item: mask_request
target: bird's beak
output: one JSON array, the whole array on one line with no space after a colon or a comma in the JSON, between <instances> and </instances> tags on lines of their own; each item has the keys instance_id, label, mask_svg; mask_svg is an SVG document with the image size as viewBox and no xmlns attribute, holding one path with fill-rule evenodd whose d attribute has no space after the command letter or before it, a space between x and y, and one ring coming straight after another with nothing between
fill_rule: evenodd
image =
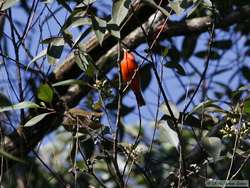
<instances>
[{"instance_id":1,"label":"bird's beak","mask_svg":"<svg viewBox=\"0 0 250 188\"><path fill-rule=\"evenodd\" d=\"M128 50L124 48L123 47L123 52L126 53L128 52Z\"/></svg>"},{"instance_id":2,"label":"bird's beak","mask_svg":"<svg viewBox=\"0 0 250 188\"><path fill-rule=\"evenodd\" d=\"M126 54L128 53L128 50L124 48L123 49L123 58L126 58Z\"/></svg>"}]
</instances>

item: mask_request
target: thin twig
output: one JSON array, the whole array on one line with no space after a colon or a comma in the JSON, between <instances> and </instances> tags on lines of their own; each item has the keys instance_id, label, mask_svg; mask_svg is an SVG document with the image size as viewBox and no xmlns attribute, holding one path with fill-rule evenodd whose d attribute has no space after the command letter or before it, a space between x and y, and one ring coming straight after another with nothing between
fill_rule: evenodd
<instances>
[{"instance_id":1,"label":"thin twig","mask_svg":"<svg viewBox=\"0 0 250 188\"><path fill-rule=\"evenodd\" d=\"M119 130L119 126L121 115L121 109L122 95L121 91L122 85L122 77L121 66L120 62L121 58L120 51L121 53L120 45L120 41L118 41L118 50L117 48L118 54L117 61L117 65L119 69L119 78L118 95L118 103L117 110L116 125L116 129L114 141L113 152L114 166L117 172L117 174L121 182L121 187L124 187L124 184L123 177L119 169L119 167L117 163L117 159L118 153L117 149L118 141Z\"/></svg>"},{"instance_id":2,"label":"thin twig","mask_svg":"<svg viewBox=\"0 0 250 188\"><path fill-rule=\"evenodd\" d=\"M209 43L208 48L207 56L205 62L205 67L200 79L200 80L195 90L188 103L185 107L183 111L183 114L185 114L185 113L192 102L198 91L202 83L205 78L207 72L210 59L212 46L213 42L214 34L214 30L215 28L214 21L211 25L211 31Z\"/></svg>"},{"instance_id":3,"label":"thin twig","mask_svg":"<svg viewBox=\"0 0 250 188\"><path fill-rule=\"evenodd\" d=\"M88 171L96 180L103 188L107 188L105 184L104 185L103 181L98 178L94 172L94 169L89 167L89 163L88 165L87 160L83 152L84 151L82 151L80 146L78 146L80 155L81 155L88 169Z\"/></svg>"},{"instance_id":4,"label":"thin twig","mask_svg":"<svg viewBox=\"0 0 250 188\"><path fill-rule=\"evenodd\" d=\"M157 108L155 117L155 121L153 133L152 138L149 149L148 153L148 157L146 161L145 169L147 170L149 167L150 162L151 158L151 154L153 146L155 134L156 134L156 130L157 126L158 118L160 103L160 99L161 93L159 89L158 90L157 104ZM163 66L161 63L161 78L162 80L163 72Z\"/></svg>"},{"instance_id":5,"label":"thin twig","mask_svg":"<svg viewBox=\"0 0 250 188\"><path fill-rule=\"evenodd\" d=\"M17 73L18 82L19 96L19 102L24 101L24 96L22 82L22 78L21 69L19 63L20 62L19 57L19 46L17 44L15 37L15 29L14 20L12 18L12 13L10 8L9 11L9 20L11 27L11 31L12 41L14 49L16 61ZM21 125L23 123L25 119L24 110L22 109L20 110L21 114L20 112Z\"/></svg>"},{"instance_id":6,"label":"thin twig","mask_svg":"<svg viewBox=\"0 0 250 188\"><path fill-rule=\"evenodd\" d=\"M236 130L239 132L237 132L234 145L232 157L230 163L229 169L227 174L225 182L223 186L223 188L227 187L226 186L227 180L229 179L232 169L234 161L237 148L239 142L240 134L241 136L242 115L242 110L243 110L241 107L240 111L240 115L238 124L236 126Z\"/></svg>"},{"instance_id":7,"label":"thin twig","mask_svg":"<svg viewBox=\"0 0 250 188\"><path fill-rule=\"evenodd\" d=\"M184 146L184 145L179 128L178 127L178 123L174 115L169 103L165 92L163 87L159 76L154 63L153 62L152 53L152 49L156 43L160 35L163 31L167 23L168 19L168 16L165 20L156 36L156 37L152 43L149 48L149 54L148 54L151 59L150 64L152 65L154 74L157 80L158 85L163 96L164 101L166 105L174 124L175 130L177 133L180 143L179 148L181 165L180 166L180 170L181 168L184 175L185 180L187 183L186 169L186 165L185 163L183 154L182 149ZM148 37L146 32L140 23L140 27L142 31L144 34L146 41L148 41ZM136 70L133 76L135 76L135 75L138 70ZM172 10L172 8L170 12L171 14ZM143 61L141 64L142 64L145 62ZM179 177L181 177L180 175ZM149 45L149 42L148 43ZM139 70L139 67L138 68ZM133 77L132 78L133 80Z\"/></svg>"},{"instance_id":8,"label":"thin twig","mask_svg":"<svg viewBox=\"0 0 250 188\"><path fill-rule=\"evenodd\" d=\"M68 184L64 181L66 180L64 180L51 169L40 157L37 152L33 149L32 151L36 157L43 165L53 176L54 177L58 180L58 182L62 184L64 188L68 188Z\"/></svg>"},{"instance_id":9,"label":"thin twig","mask_svg":"<svg viewBox=\"0 0 250 188\"><path fill-rule=\"evenodd\" d=\"M237 171L231 176L230 180L233 180L236 176L247 163L250 158L250 155L248 155L244 161L243 160L243 164L242 162L241 165Z\"/></svg>"}]
</instances>

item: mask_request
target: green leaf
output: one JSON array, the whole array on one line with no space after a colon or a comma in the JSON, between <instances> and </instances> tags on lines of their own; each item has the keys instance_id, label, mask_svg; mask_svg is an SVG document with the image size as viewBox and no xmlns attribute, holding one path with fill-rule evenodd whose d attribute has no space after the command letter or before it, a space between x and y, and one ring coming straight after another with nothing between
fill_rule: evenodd
<instances>
[{"instance_id":1,"label":"green leaf","mask_svg":"<svg viewBox=\"0 0 250 188\"><path fill-rule=\"evenodd\" d=\"M182 56L184 60L186 60L190 58L192 56L195 49L197 42L197 38L199 38L195 35L190 35L192 36L186 36L183 41L182 46Z\"/></svg>"},{"instance_id":2,"label":"green leaf","mask_svg":"<svg viewBox=\"0 0 250 188\"><path fill-rule=\"evenodd\" d=\"M232 41L230 40L218 40L213 42L213 46L214 48L223 49L230 49L232 45Z\"/></svg>"},{"instance_id":3,"label":"green leaf","mask_svg":"<svg viewBox=\"0 0 250 188\"><path fill-rule=\"evenodd\" d=\"M75 27L87 24L91 24L90 19L91 18L85 17L87 14L87 9L85 4L84 6L81 2L81 4L77 5L73 11L72 11L70 15L64 23L61 29L61 31L67 30L72 27ZM78 25L79 24L81 25Z\"/></svg>"},{"instance_id":4,"label":"green leaf","mask_svg":"<svg viewBox=\"0 0 250 188\"><path fill-rule=\"evenodd\" d=\"M215 159L219 157L222 149L222 143L220 138L216 137L203 137L201 141L202 141L202 145L206 151L211 157L215 158Z\"/></svg>"},{"instance_id":5,"label":"green leaf","mask_svg":"<svg viewBox=\"0 0 250 188\"><path fill-rule=\"evenodd\" d=\"M71 31L66 30L62 30L64 31L61 31L65 42L67 44L72 48L73 39L73 35L69 32Z\"/></svg>"},{"instance_id":6,"label":"green leaf","mask_svg":"<svg viewBox=\"0 0 250 188\"><path fill-rule=\"evenodd\" d=\"M122 108L121 115L121 116L125 116L132 112L135 108L134 106L130 106L132 107L123 104L122 102L121 110ZM118 97L115 97L113 101L112 101L106 105L106 108L111 110L115 110L117 109L118 101Z\"/></svg>"},{"instance_id":7,"label":"green leaf","mask_svg":"<svg viewBox=\"0 0 250 188\"><path fill-rule=\"evenodd\" d=\"M224 110L219 106L214 103L217 101L208 100L206 101L205 101L201 103L194 107L194 108L191 113L198 112L203 112L204 110L209 111L207 110L214 112L219 112L223 113L226 111Z\"/></svg>"},{"instance_id":8,"label":"green leaf","mask_svg":"<svg viewBox=\"0 0 250 188\"><path fill-rule=\"evenodd\" d=\"M143 92L149 85L152 77L151 68L152 68L151 64L147 64L142 67L141 68L139 71L140 71L141 83L141 88Z\"/></svg>"},{"instance_id":9,"label":"green leaf","mask_svg":"<svg viewBox=\"0 0 250 188\"><path fill-rule=\"evenodd\" d=\"M117 25L120 26L120 25L123 21L127 15L129 10L129 5L130 7L131 0L116 0L113 2L112 11L112 22Z\"/></svg>"},{"instance_id":10,"label":"green leaf","mask_svg":"<svg viewBox=\"0 0 250 188\"><path fill-rule=\"evenodd\" d=\"M169 49L168 48L164 48L163 53L162 51L162 56L166 57L168 54Z\"/></svg>"},{"instance_id":11,"label":"green leaf","mask_svg":"<svg viewBox=\"0 0 250 188\"><path fill-rule=\"evenodd\" d=\"M120 39L121 35L120 37L120 30L119 26L111 22L112 20L109 22L108 21L107 27L109 31L111 34L112 35L117 38Z\"/></svg>"},{"instance_id":12,"label":"green leaf","mask_svg":"<svg viewBox=\"0 0 250 188\"><path fill-rule=\"evenodd\" d=\"M82 51L81 52L78 48L77 51L76 49L74 53L75 55L75 60L79 68L85 72L88 76L93 77L94 75L95 68L93 64L93 60L91 58L86 52Z\"/></svg>"},{"instance_id":13,"label":"green leaf","mask_svg":"<svg viewBox=\"0 0 250 188\"><path fill-rule=\"evenodd\" d=\"M245 56L250 56L250 50L249 48L246 52L245 50Z\"/></svg>"},{"instance_id":14,"label":"green leaf","mask_svg":"<svg viewBox=\"0 0 250 188\"><path fill-rule=\"evenodd\" d=\"M242 66L241 70L242 74L247 81L250 82L250 69L246 66Z\"/></svg>"},{"instance_id":15,"label":"green leaf","mask_svg":"<svg viewBox=\"0 0 250 188\"><path fill-rule=\"evenodd\" d=\"M170 17L170 16L169 12L155 3L154 0L142 0L142 2L143 2L156 9L157 9L162 12L162 15L163 13L166 17Z\"/></svg>"},{"instance_id":16,"label":"green leaf","mask_svg":"<svg viewBox=\"0 0 250 188\"><path fill-rule=\"evenodd\" d=\"M70 27L73 28L85 25L91 25L91 19L89 18L84 17L86 18L78 18L73 22L71 23Z\"/></svg>"},{"instance_id":17,"label":"green leaf","mask_svg":"<svg viewBox=\"0 0 250 188\"><path fill-rule=\"evenodd\" d=\"M47 53L47 48L45 49L38 54L38 55L34 57L28 65L26 69L27 71L29 67L33 62L34 62L40 59L41 58L45 57Z\"/></svg>"},{"instance_id":18,"label":"green leaf","mask_svg":"<svg viewBox=\"0 0 250 188\"><path fill-rule=\"evenodd\" d=\"M173 112L174 117L177 119L179 119L180 113L180 112L175 104L171 102L169 102L170 107L172 112ZM160 111L167 115L171 117L171 115L168 109L166 104L164 103L166 102L162 103L160 107Z\"/></svg>"},{"instance_id":19,"label":"green leaf","mask_svg":"<svg viewBox=\"0 0 250 188\"><path fill-rule=\"evenodd\" d=\"M213 51L213 49L210 54L210 59L213 60L219 59L220 57L219 53L217 51ZM208 53L207 51L202 51L198 52L194 55L196 56L203 59L207 57Z\"/></svg>"},{"instance_id":20,"label":"green leaf","mask_svg":"<svg viewBox=\"0 0 250 188\"><path fill-rule=\"evenodd\" d=\"M0 93L0 107L3 106L10 106L11 104L10 100L4 95L5 94Z\"/></svg>"},{"instance_id":21,"label":"green leaf","mask_svg":"<svg viewBox=\"0 0 250 188\"><path fill-rule=\"evenodd\" d=\"M121 112L121 116L123 117L127 115L132 112L135 108L133 106L131 107L123 104L121 107L121 109L123 109Z\"/></svg>"},{"instance_id":22,"label":"green leaf","mask_svg":"<svg viewBox=\"0 0 250 188\"><path fill-rule=\"evenodd\" d=\"M80 138L80 147L82 148L85 155L87 159L91 158L91 157L94 153L95 147L94 140L92 138L81 140Z\"/></svg>"},{"instance_id":23,"label":"green leaf","mask_svg":"<svg viewBox=\"0 0 250 188\"><path fill-rule=\"evenodd\" d=\"M174 46L175 47L170 48L168 51L168 56L170 57L170 61L171 61L178 64L180 61L180 56L181 54L178 49Z\"/></svg>"},{"instance_id":24,"label":"green leaf","mask_svg":"<svg viewBox=\"0 0 250 188\"><path fill-rule=\"evenodd\" d=\"M186 73L183 67L178 63L172 61L170 62L169 62L163 65L168 68L173 69L173 68L176 69L177 73L183 76L187 75L186 74Z\"/></svg>"},{"instance_id":25,"label":"green leaf","mask_svg":"<svg viewBox=\"0 0 250 188\"><path fill-rule=\"evenodd\" d=\"M84 3L88 5L89 5L95 2L97 0L83 0Z\"/></svg>"},{"instance_id":26,"label":"green leaf","mask_svg":"<svg viewBox=\"0 0 250 188\"><path fill-rule=\"evenodd\" d=\"M246 46L250 46L250 39L249 39L245 41L244 45Z\"/></svg>"},{"instance_id":27,"label":"green leaf","mask_svg":"<svg viewBox=\"0 0 250 188\"><path fill-rule=\"evenodd\" d=\"M47 84L42 84L38 89L37 93L37 97L41 100L48 103L51 103L53 99L53 89Z\"/></svg>"},{"instance_id":28,"label":"green leaf","mask_svg":"<svg viewBox=\"0 0 250 188\"><path fill-rule=\"evenodd\" d=\"M44 113L36 116L31 119L27 122L25 123L24 127L28 127L32 126L36 124L46 117L48 115L52 113L52 112L48 113Z\"/></svg>"},{"instance_id":29,"label":"green leaf","mask_svg":"<svg viewBox=\"0 0 250 188\"><path fill-rule=\"evenodd\" d=\"M250 100L246 100L245 102L244 100L244 110L242 110L246 113L250 113Z\"/></svg>"},{"instance_id":30,"label":"green leaf","mask_svg":"<svg viewBox=\"0 0 250 188\"><path fill-rule=\"evenodd\" d=\"M5 158L15 161L22 163L25 163L25 161L14 156L5 151L3 150L5 149L0 148L0 155L4 157Z\"/></svg>"},{"instance_id":31,"label":"green leaf","mask_svg":"<svg viewBox=\"0 0 250 188\"><path fill-rule=\"evenodd\" d=\"M42 3L49 4L53 3L54 0L41 0Z\"/></svg>"},{"instance_id":32,"label":"green leaf","mask_svg":"<svg viewBox=\"0 0 250 188\"><path fill-rule=\"evenodd\" d=\"M179 140L177 133L174 130L170 128L167 122L168 121L162 120L160 121L159 122L157 126L159 130L160 137L159 140L163 143L168 143L175 147L177 150L178 152Z\"/></svg>"},{"instance_id":33,"label":"green leaf","mask_svg":"<svg viewBox=\"0 0 250 188\"><path fill-rule=\"evenodd\" d=\"M100 98L98 101L92 104L92 106L93 110L98 111L102 109L103 105L102 106L102 101Z\"/></svg>"},{"instance_id":34,"label":"green leaf","mask_svg":"<svg viewBox=\"0 0 250 188\"><path fill-rule=\"evenodd\" d=\"M47 55L47 57L48 63L52 65L57 63L57 59L49 55Z\"/></svg>"},{"instance_id":35,"label":"green leaf","mask_svg":"<svg viewBox=\"0 0 250 188\"><path fill-rule=\"evenodd\" d=\"M37 108L40 106L35 103L28 101L22 101L24 102L20 102L20 103L8 106L0 107L0 112L15 110L29 108Z\"/></svg>"},{"instance_id":36,"label":"green leaf","mask_svg":"<svg viewBox=\"0 0 250 188\"><path fill-rule=\"evenodd\" d=\"M87 85L85 81L81 80L70 79L62 81L52 84L53 87L64 86L73 85L74 84L83 85Z\"/></svg>"},{"instance_id":37,"label":"green leaf","mask_svg":"<svg viewBox=\"0 0 250 188\"><path fill-rule=\"evenodd\" d=\"M107 25L106 21L100 18L93 15L91 17L92 23L92 27L94 31L99 43L100 43L101 46L105 35L105 34L107 26Z\"/></svg>"},{"instance_id":38,"label":"green leaf","mask_svg":"<svg viewBox=\"0 0 250 188\"><path fill-rule=\"evenodd\" d=\"M66 30L70 28L73 28L86 25L91 25L91 20L90 18L82 17L73 17L66 21L62 29L62 30Z\"/></svg>"},{"instance_id":39,"label":"green leaf","mask_svg":"<svg viewBox=\"0 0 250 188\"><path fill-rule=\"evenodd\" d=\"M179 0L175 0L177 1L169 1L169 6L174 10L177 15L179 15L184 12L184 10L180 5L182 2Z\"/></svg>"},{"instance_id":40,"label":"green leaf","mask_svg":"<svg viewBox=\"0 0 250 188\"><path fill-rule=\"evenodd\" d=\"M62 38L60 37L49 37L51 38L47 38L41 41L41 44L47 44L48 45L54 41L59 40Z\"/></svg>"},{"instance_id":41,"label":"green leaf","mask_svg":"<svg viewBox=\"0 0 250 188\"><path fill-rule=\"evenodd\" d=\"M245 91L250 90L250 84L246 85L245 85L239 88L238 90L241 91Z\"/></svg>"},{"instance_id":42,"label":"green leaf","mask_svg":"<svg viewBox=\"0 0 250 188\"><path fill-rule=\"evenodd\" d=\"M188 17L194 13L199 6L201 4L202 0L198 0L196 1L192 1L195 3L191 6L193 7L188 11L187 16Z\"/></svg>"},{"instance_id":43,"label":"green leaf","mask_svg":"<svg viewBox=\"0 0 250 188\"><path fill-rule=\"evenodd\" d=\"M12 7L13 6L18 2L20 1L18 0L2 0L0 3L0 7L2 12L3 11L7 9Z\"/></svg>"},{"instance_id":44,"label":"green leaf","mask_svg":"<svg viewBox=\"0 0 250 188\"><path fill-rule=\"evenodd\" d=\"M49 42L48 50L47 51L47 55L52 57L56 59L59 59L61 56L64 46L64 38L62 37L53 37L48 39L47 39L43 41L44 43Z\"/></svg>"},{"instance_id":45,"label":"green leaf","mask_svg":"<svg viewBox=\"0 0 250 188\"><path fill-rule=\"evenodd\" d=\"M213 5L211 1L209 0L203 0L203 4L208 7L212 7Z\"/></svg>"}]
</instances>

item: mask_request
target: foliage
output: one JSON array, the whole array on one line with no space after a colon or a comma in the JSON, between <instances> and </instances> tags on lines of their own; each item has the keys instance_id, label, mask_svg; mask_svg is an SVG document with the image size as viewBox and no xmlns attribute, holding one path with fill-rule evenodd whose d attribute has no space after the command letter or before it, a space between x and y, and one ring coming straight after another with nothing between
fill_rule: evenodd
<instances>
[{"instance_id":1,"label":"foliage","mask_svg":"<svg viewBox=\"0 0 250 188\"><path fill-rule=\"evenodd\" d=\"M0 3L0 51L0 121L1 145L0 184L6 187L130 187L203 187L206 179L230 180L234 179L243 180L248 179L250 174L249 168L250 102L249 94L250 68L248 64L250 57L250 34L249 22L250 3L246 0L231 1L223 0L176 0L172 1L144 0L140 1L122 0L107 1L89 0L72 0L22 1L7 0ZM146 107L138 107L128 84L122 82L119 63L123 56L122 47L132 51L138 64L142 90L146 103Z\"/></svg>"}]
</instances>

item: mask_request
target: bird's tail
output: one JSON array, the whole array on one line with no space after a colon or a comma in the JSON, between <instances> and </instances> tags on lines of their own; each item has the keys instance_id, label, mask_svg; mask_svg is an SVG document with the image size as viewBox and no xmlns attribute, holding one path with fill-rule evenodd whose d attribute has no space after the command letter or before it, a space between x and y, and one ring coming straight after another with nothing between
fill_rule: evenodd
<instances>
[{"instance_id":1,"label":"bird's tail","mask_svg":"<svg viewBox=\"0 0 250 188\"><path fill-rule=\"evenodd\" d=\"M146 104L141 92L141 91L137 92L134 92L136 97L137 102L139 106L144 106Z\"/></svg>"}]
</instances>

